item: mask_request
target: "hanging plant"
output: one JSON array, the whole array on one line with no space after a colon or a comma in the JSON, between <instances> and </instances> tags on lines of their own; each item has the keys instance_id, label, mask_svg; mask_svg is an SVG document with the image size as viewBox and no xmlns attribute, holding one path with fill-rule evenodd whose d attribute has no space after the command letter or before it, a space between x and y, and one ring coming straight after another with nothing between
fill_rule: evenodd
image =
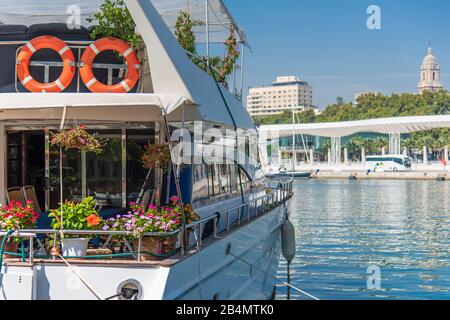
<instances>
[{"instance_id":1,"label":"hanging plant","mask_svg":"<svg viewBox=\"0 0 450 320\"><path fill-rule=\"evenodd\" d=\"M226 84L226 78L234 71L234 67L240 55L238 48L238 41L236 37L236 33L234 27L229 27L230 35L227 39L224 44L226 48L224 57L214 56L209 57L209 64L212 68L212 71L208 69L207 64L207 57L203 56L197 57L196 38L193 29L194 27L206 25L202 20L193 20L187 11L180 11L175 27L175 35L181 47L191 54L190 57L193 63L197 65L201 69L216 78L220 82Z\"/></svg>"},{"instance_id":2,"label":"hanging plant","mask_svg":"<svg viewBox=\"0 0 450 320\"><path fill-rule=\"evenodd\" d=\"M220 71L220 76L224 79L234 71L234 67L240 55L238 48L238 42L236 37L234 28L232 26L230 29L230 35L225 42L226 49L226 53L222 61Z\"/></svg>"},{"instance_id":3,"label":"hanging plant","mask_svg":"<svg viewBox=\"0 0 450 320\"><path fill-rule=\"evenodd\" d=\"M168 144L158 144L154 143L145 147L144 152L141 158L141 161L144 167L148 169L162 169L163 171L167 171L171 163L171 158L170 149Z\"/></svg>"},{"instance_id":4,"label":"hanging plant","mask_svg":"<svg viewBox=\"0 0 450 320\"><path fill-rule=\"evenodd\" d=\"M182 48L189 52L193 54L197 54L196 45L196 38L193 29L195 27L204 25L204 22L200 20L193 20L190 15L187 11L180 11L180 12L175 25L175 35L178 41Z\"/></svg>"},{"instance_id":5,"label":"hanging plant","mask_svg":"<svg viewBox=\"0 0 450 320\"><path fill-rule=\"evenodd\" d=\"M62 130L57 133L52 134L51 145L53 146L57 145L63 147L66 151L73 149L81 151L91 152L96 154L100 154L102 152L102 148L106 141L98 138L96 134L89 134L85 129L85 125L77 125L73 128L68 130Z\"/></svg>"}]
</instances>

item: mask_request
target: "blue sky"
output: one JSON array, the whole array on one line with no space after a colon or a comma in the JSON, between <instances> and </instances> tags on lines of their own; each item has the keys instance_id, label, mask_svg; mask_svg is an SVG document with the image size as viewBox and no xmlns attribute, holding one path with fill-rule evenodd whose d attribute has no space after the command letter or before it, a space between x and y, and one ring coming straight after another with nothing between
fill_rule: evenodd
<instances>
[{"instance_id":1,"label":"blue sky","mask_svg":"<svg viewBox=\"0 0 450 320\"><path fill-rule=\"evenodd\" d=\"M409 0L280 0L224 0L240 26L246 30L253 52L246 55L246 78L245 91L251 86L257 86L271 83L277 75L295 75L310 82L314 89L314 102L322 108L335 101L337 96L341 96L348 100L353 100L354 94L362 92L381 92L386 94L408 92L415 92L418 81L421 62L427 51L428 43L431 41L435 55L439 58L444 86L450 87L450 0L429 0L425 1ZM369 30L365 24L369 15L366 12L368 5L378 5L381 9L382 30Z\"/></svg>"}]
</instances>

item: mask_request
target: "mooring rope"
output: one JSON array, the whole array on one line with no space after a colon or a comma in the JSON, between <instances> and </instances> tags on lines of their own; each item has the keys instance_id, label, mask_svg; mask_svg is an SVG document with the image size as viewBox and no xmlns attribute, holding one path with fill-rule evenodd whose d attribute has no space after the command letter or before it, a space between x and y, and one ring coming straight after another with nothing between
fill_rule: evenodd
<instances>
[{"instance_id":1,"label":"mooring rope","mask_svg":"<svg viewBox=\"0 0 450 320\"><path fill-rule=\"evenodd\" d=\"M98 300L104 300L101 296L101 295L97 293L95 289L80 275L60 253L56 250L52 250L51 254L60 258L69 268L78 278L95 296Z\"/></svg>"},{"instance_id":2,"label":"mooring rope","mask_svg":"<svg viewBox=\"0 0 450 320\"><path fill-rule=\"evenodd\" d=\"M300 289L286 282L279 279L274 276L270 276L274 279L280 283L289 287L306 296L310 297L311 299L319 301L320 299L307 292ZM258 271L264 274L266 274L266 272L258 268L252 264L237 256L230 252L227 253L232 256L242 262L248 265Z\"/></svg>"}]
</instances>

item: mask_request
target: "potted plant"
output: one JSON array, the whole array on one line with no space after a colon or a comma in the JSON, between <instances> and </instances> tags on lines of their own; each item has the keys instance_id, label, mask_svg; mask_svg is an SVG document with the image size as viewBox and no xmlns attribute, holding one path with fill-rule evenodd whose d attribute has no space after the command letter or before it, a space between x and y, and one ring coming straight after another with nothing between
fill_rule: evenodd
<instances>
[{"instance_id":1,"label":"potted plant","mask_svg":"<svg viewBox=\"0 0 450 320\"><path fill-rule=\"evenodd\" d=\"M39 217L38 213L34 211L34 206L32 201L27 201L25 207L22 203L12 200L10 204L0 209L0 225L2 230L11 231L17 231L21 229L34 228ZM16 237L10 236L5 243L4 251L13 253L17 252L18 246L20 239ZM5 257L9 258L14 257L11 255L5 253ZM3 241L3 238L0 240Z\"/></svg>"},{"instance_id":2,"label":"potted plant","mask_svg":"<svg viewBox=\"0 0 450 320\"><path fill-rule=\"evenodd\" d=\"M131 210L127 214L106 220L102 228L104 230L122 230L130 232L128 238L133 241L133 245L136 251L138 251L140 238L142 243L141 253L144 260L153 260L160 256L169 255L176 252L177 246L177 235L164 235L164 233L168 233L179 229L181 225L180 213L172 207L163 207L159 208L152 204L147 208L135 203L130 203ZM159 233L159 236L146 237L144 233Z\"/></svg>"},{"instance_id":3,"label":"potted plant","mask_svg":"<svg viewBox=\"0 0 450 320\"><path fill-rule=\"evenodd\" d=\"M200 220L202 218L193 210L192 205L188 204L187 204L185 205L184 206L184 211L186 224L189 225ZM180 200L178 196L172 196L170 199L171 204L170 205L175 212L177 212L177 214L181 216L182 212L181 207L184 205L180 203ZM187 239L189 243L191 233L195 231L193 227L188 227L186 230L187 234Z\"/></svg>"},{"instance_id":4,"label":"potted plant","mask_svg":"<svg viewBox=\"0 0 450 320\"><path fill-rule=\"evenodd\" d=\"M77 204L73 201L67 201L58 209L52 210L48 217L53 217L52 228L56 230L98 230L101 226L102 220L95 208L95 202L93 197L87 197ZM88 244L90 237L83 237L66 235L61 239L61 243L63 256L76 257L86 256L87 252Z\"/></svg>"}]
</instances>

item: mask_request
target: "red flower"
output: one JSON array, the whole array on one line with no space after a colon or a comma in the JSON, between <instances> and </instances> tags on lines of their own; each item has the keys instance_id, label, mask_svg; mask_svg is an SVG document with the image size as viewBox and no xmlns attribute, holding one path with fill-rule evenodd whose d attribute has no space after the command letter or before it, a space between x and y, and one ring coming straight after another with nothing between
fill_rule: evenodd
<instances>
[{"instance_id":1,"label":"red flower","mask_svg":"<svg viewBox=\"0 0 450 320\"><path fill-rule=\"evenodd\" d=\"M86 218L88 225L92 227L97 226L101 223L101 218L94 214L92 214Z\"/></svg>"}]
</instances>

